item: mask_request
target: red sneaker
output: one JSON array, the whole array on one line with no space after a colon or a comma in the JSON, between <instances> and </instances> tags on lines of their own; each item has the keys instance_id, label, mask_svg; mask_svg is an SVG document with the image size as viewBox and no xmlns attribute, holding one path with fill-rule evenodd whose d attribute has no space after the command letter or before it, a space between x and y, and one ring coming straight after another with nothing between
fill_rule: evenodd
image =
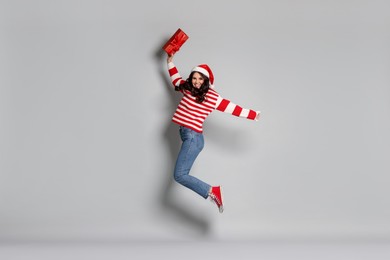
<instances>
[{"instance_id":1,"label":"red sneaker","mask_svg":"<svg viewBox=\"0 0 390 260\"><path fill-rule=\"evenodd\" d=\"M222 195L221 191L221 187L219 186L215 187L212 187L211 191L209 195L210 200L215 203L218 207L220 213L222 213L224 209L223 206Z\"/></svg>"}]
</instances>

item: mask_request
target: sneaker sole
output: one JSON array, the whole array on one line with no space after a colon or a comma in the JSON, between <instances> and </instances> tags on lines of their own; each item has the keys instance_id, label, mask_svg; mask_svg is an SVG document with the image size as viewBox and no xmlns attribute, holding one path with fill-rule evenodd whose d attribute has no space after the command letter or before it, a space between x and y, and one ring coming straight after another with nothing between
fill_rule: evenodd
<instances>
[{"instance_id":1,"label":"sneaker sole","mask_svg":"<svg viewBox=\"0 0 390 260\"><path fill-rule=\"evenodd\" d=\"M223 202L224 201L223 197L222 186L220 186L220 190L221 200L221 207L219 208L219 212L222 213L223 213L224 209Z\"/></svg>"}]
</instances>

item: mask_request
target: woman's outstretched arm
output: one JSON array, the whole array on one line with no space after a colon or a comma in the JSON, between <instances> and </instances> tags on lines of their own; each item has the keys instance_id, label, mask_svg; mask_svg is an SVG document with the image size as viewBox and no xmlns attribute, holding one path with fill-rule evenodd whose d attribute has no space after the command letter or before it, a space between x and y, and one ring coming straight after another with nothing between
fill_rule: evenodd
<instances>
[{"instance_id":1,"label":"woman's outstretched arm","mask_svg":"<svg viewBox=\"0 0 390 260\"><path fill-rule=\"evenodd\" d=\"M260 118L260 111L256 111L251 109L242 108L242 107L236 104L235 104L229 100L221 97L219 95L216 104L216 110L218 110L222 112L228 113L235 116L240 117L246 118L252 120L256 120L257 122Z\"/></svg>"},{"instance_id":2,"label":"woman's outstretched arm","mask_svg":"<svg viewBox=\"0 0 390 260\"><path fill-rule=\"evenodd\" d=\"M176 67L173 62L173 55L168 55L167 59L167 63L169 75L171 79L171 81L175 89L185 82L179 73L177 68Z\"/></svg>"}]
</instances>

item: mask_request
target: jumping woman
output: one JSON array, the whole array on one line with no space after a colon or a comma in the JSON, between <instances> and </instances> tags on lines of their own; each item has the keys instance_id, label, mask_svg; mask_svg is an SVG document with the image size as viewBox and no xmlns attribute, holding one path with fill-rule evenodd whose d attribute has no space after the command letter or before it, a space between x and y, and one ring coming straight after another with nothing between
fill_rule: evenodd
<instances>
[{"instance_id":1,"label":"jumping woman","mask_svg":"<svg viewBox=\"0 0 390 260\"><path fill-rule=\"evenodd\" d=\"M206 199L209 198L217 205L220 213L223 213L223 203L221 186L212 186L205 182L191 175L190 174L191 167L204 146L203 129L203 124L208 115L214 110L218 110L236 116L258 121L261 113L258 111L243 108L220 96L214 89L214 76L211 70L207 64L202 64L193 68L189 76L186 80L182 78L173 62L173 55L168 55L167 62L169 75L175 90L181 92L183 96L173 116L172 121L179 125L179 131L182 142L181 148L178 155L174 171L174 179L179 183L195 192Z\"/></svg>"}]
</instances>

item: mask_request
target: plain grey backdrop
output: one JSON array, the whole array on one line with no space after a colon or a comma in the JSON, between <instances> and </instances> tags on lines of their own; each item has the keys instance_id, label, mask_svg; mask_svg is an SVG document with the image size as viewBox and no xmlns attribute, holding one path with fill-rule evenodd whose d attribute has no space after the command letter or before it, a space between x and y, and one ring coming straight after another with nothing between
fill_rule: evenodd
<instances>
[{"instance_id":1,"label":"plain grey backdrop","mask_svg":"<svg viewBox=\"0 0 390 260\"><path fill-rule=\"evenodd\" d=\"M164 1L0 1L0 241L36 240L176 240L199 239L386 239L390 237L390 32L390 2L385 0L277 1L238 1L233 2L168 0ZM215 86L221 95L244 107L260 110L263 116L258 123L215 111L205 122L205 148L194 165L192 174L214 185L223 185L226 212L219 214L215 205L172 181L172 172L180 143L177 126L170 121L180 97L170 87L162 45L180 27L190 37L173 60L185 78L194 65L208 63L215 74Z\"/></svg>"}]
</instances>

